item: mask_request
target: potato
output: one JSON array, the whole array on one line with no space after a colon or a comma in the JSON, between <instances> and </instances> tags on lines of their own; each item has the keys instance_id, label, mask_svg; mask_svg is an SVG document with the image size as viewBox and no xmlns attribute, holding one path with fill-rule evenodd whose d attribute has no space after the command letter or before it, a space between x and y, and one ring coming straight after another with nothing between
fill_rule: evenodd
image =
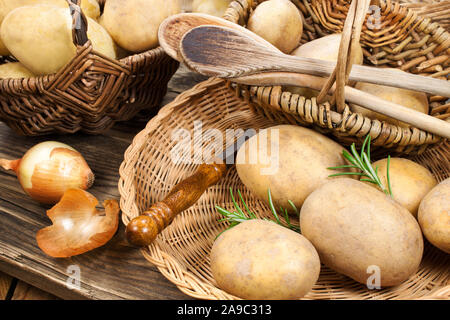
<instances>
[{"instance_id":1,"label":"potato","mask_svg":"<svg viewBox=\"0 0 450 320\"><path fill-rule=\"evenodd\" d=\"M72 34L72 19L68 8L63 8L47 5L39 5L37 6L27 6L18 8L9 13L3 21L0 31L0 35L7 47L15 57L36 75L42 75L55 73L71 61L76 54L76 48L73 43ZM112 58L115 58L113 43L112 39L105 30L92 19L88 18L88 36L92 41L94 50Z\"/></svg>"},{"instance_id":2,"label":"potato","mask_svg":"<svg viewBox=\"0 0 450 320\"><path fill-rule=\"evenodd\" d=\"M402 158L391 158L389 167L391 188L394 199L411 212L416 218L419 205L424 196L437 184L437 181L429 170L413 161ZM383 159L373 163L374 168L378 167L378 174L383 185L387 188L388 184L387 179L387 159ZM375 186L373 184L368 185Z\"/></svg>"},{"instance_id":3,"label":"potato","mask_svg":"<svg viewBox=\"0 0 450 320\"><path fill-rule=\"evenodd\" d=\"M269 188L276 208L291 209L289 199L293 202L297 208L301 207L306 197L316 188L330 179L329 175L339 172L326 169L346 164L342 155L343 147L330 139L310 129L293 125L280 125L263 130L245 142L239 150L236 159L236 167L240 178L244 184L252 193L263 201L267 201Z\"/></svg>"},{"instance_id":4,"label":"potato","mask_svg":"<svg viewBox=\"0 0 450 320\"><path fill-rule=\"evenodd\" d=\"M68 4L66 0L0 0L0 20L1 22L8 13L16 8L25 6L40 5L42 4L51 5L63 8L68 8ZM81 4L80 8L86 16L91 18L96 19L100 16L100 7L97 0L81 0Z\"/></svg>"},{"instance_id":5,"label":"potato","mask_svg":"<svg viewBox=\"0 0 450 320\"><path fill-rule=\"evenodd\" d=\"M116 59L117 55L120 50L114 42L112 38L104 28L98 23L95 20L88 18L88 28L87 33L88 39L90 39L92 43L94 50L112 59Z\"/></svg>"},{"instance_id":6,"label":"potato","mask_svg":"<svg viewBox=\"0 0 450 320\"><path fill-rule=\"evenodd\" d=\"M29 78L34 76L34 74L26 68L19 62L11 62L0 65L0 78Z\"/></svg>"},{"instance_id":7,"label":"potato","mask_svg":"<svg viewBox=\"0 0 450 320\"><path fill-rule=\"evenodd\" d=\"M309 42L302 45L290 54L298 57L318 59L336 62L338 58L339 49L342 36L341 34L332 34ZM285 89L292 93L298 94L307 98L310 99L319 95L319 91L308 88L293 87L289 86ZM357 51L352 60L352 64L362 65L364 60L362 48L359 46ZM322 79L319 77L314 77L317 79Z\"/></svg>"},{"instance_id":8,"label":"potato","mask_svg":"<svg viewBox=\"0 0 450 320\"><path fill-rule=\"evenodd\" d=\"M359 82L355 86L356 89L369 93L383 99L426 114L429 114L429 106L427 96L425 93L404 89L368 83ZM408 124L381 114L356 105L350 104L351 108L353 112L361 114L371 119L376 119L380 121L385 121L392 124L404 127L408 127L411 125ZM390 69L399 72L405 72L397 69Z\"/></svg>"},{"instance_id":9,"label":"potato","mask_svg":"<svg viewBox=\"0 0 450 320\"><path fill-rule=\"evenodd\" d=\"M450 254L450 177L440 183L429 192L423 199L420 204L418 212L418 220L423 233L430 243L447 253Z\"/></svg>"},{"instance_id":10,"label":"potato","mask_svg":"<svg viewBox=\"0 0 450 320\"><path fill-rule=\"evenodd\" d=\"M102 17L102 24L118 45L125 50L132 52L140 52L154 48L158 46L158 30L161 23L164 19L170 16L182 12L178 0L130 0L126 1L120 0L108 0L105 4L104 11Z\"/></svg>"},{"instance_id":11,"label":"potato","mask_svg":"<svg viewBox=\"0 0 450 320\"><path fill-rule=\"evenodd\" d=\"M309 292L317 280L320 272L320 262L317 252L308 240L300 234L269 221L259 220L248 220L221 234L214 243L211 252L211 271L219 287L225 291L241 298L258 300L299 299Z\"/></svg>"},{"instance_id":12,"label":"potato","mask_svg":"<svg viewBox=\"0 0 450 320\"><path fill-rule=\"evenodd\" d=\"M220 17L222 17L227 9L232 0L193 0L192 5L192 12L195 12L208 14Z\"/></svg>"},{"instance_id":13,"label":"potato","mask_svg":"<svg viewBox=\"0 0 450 320\"><path fill-rule=\"evenodd\" d=\"M303 32L303 20L300 12L294 4L288 0L269 0L258 5L251 15L248 21L247 28L263 38L275 46L283 52L288 54L298 46Z\"/></svg>"},{"instance_id":14,"label":"potato","mask_svg":"<svg viewBox=\"0 0 450 320\"><path fill-rule=\"evenodd\" d=\"M306 199L300 213L300 227L304 236L311 242L318 252L322 263L336 271L364 284L384 287L397 285L404 281L417 271L423 252L423 240L421 231L418 223L408 210L380 191L354 179L337 178L319 187Z\"/></svg>"},{"instance_id":15,"label":"potato","mask_svg":"<svg viewBox=\"0 0 450 320\"><path fill-rule=\"evenodd\" d=\"M64 8L68 7L68 4L66 0L0 0L0 25L8 13L16 8L25 6L45 4L52 5ZM100 8L97 0L81 0L81 8L85 15L94 19L98 18L100 14ZM11 55L8 49L3 42L0 36L0 55Z\"/></svg>"}]
</instances>

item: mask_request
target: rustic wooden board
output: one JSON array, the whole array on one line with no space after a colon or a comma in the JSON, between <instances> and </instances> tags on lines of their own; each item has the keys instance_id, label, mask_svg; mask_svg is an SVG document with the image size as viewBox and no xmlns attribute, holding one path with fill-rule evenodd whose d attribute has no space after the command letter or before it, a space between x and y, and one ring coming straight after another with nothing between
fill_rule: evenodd
<instances>
[{"instance_id":1,"label":"rustic wooden board","mask_svg":"<svg viewBox=\"0 0 450 320\"><path fill-rule=\"evenodd\" d=\"M32 201L22 190L14 174L0 170L0 270L29 284L64 299L190 299L159 273L157 269L144 259L139 249L131 247L124 238L124 225L120 226L118 232L108 244L85 254L67 259L56 259L46 256L37 246L35 236L38 230L51 224L46 215L47 207ZM0 158L19 158L32 146L42 141L57 140L72 146L83 154L96 176L95 185L89 190L101 202L106 199L120 199L117 187L119 177L118 169L123 159L124 152L136 134L143 129L149 119L135 119L135 120L117 125L105 135L94 136L78 133L74 135L35 137L20 137L0 122ZM183 66L173 78L163 104L170 102L177 94L189 88L205 78L189 73ZM78 267L80 272L80 287L75 289L67 286L67 282L72 274L70 270Z\"/></svg>"}]
</instances>

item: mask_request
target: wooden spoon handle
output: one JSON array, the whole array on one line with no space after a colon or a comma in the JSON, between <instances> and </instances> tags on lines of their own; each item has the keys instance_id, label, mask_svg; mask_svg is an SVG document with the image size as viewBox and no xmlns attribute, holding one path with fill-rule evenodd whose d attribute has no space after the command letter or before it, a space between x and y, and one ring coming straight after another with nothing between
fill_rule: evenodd
<instances>
[{"instance_id":1,"label":"wooden spoon handle","mask_svg":"<svg viewBox=\"0 0 450 320\"><path fill-rule=\"evenodd\" d=\"M368 109L388 116L394 119L402 121L410 124L417 128L427 131L445 138L450 139L450 123L431 116L379 98L373 95L345 85L345 90L344 90L346 101L359 105ZM321 89L326 79L302 74L296 74L284 72L271 72L256 75L234 78L233 81L248 85L268 86L279 85L306 87L316 90ZM333 92L335 87L330 90Z\"/></svg>"},{"instance_id":2,"label":"wooden spoon handle","mask_svg":"<svg viewBox=\"0 0 450 320\"><path fill-rule=\"evenodd\" d=\"M415 91L419 91L439 96L450 97L450 82L443 80L422 76L385 68L379 68L357 65L353 65L349 77L349 81L364 82L406 89ZM274 69L275 71L308 74L317 76L326 77L333 73L336 64L335 62L284 55L278 58L275 63L273 63L269 69ZM265 65L265 61L261 65L261 71L264 72Z\"/></svg>"},{"instance_id":3,"label":"wooden spoon handle","mask_svg":"<svg viewBox=\"0 0 450 320\"><path fill-rule=\"evenodd\" d=\"M212 164L202 164L193 175L178 183L171 191L165 199L153 205L141 215L130 221L126 228L126 238L132 244L138 246L147 246L151 244L160 232L170 224L177 214L185 210L197 202L206 189L218 182L226 172L226 163L214 163Z\"/></svg>"}]
</instances>

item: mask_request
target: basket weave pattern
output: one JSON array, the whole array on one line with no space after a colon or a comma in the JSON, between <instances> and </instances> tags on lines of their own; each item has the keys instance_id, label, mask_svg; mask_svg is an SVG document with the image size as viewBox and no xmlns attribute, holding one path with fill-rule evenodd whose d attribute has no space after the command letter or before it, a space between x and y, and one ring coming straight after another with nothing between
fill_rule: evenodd
<instances>
[{"instance_id":1,"label":"basket weave pattern","mask_svg":"<svg viewBox=\"0 0 450 320\"><path fill-rule=\"evenodd\" d=\"M360 39L366 63L381 67L398 68L407 72L443 79L450 73L450 61L449 57L450 37L447 31L429 18L420 17L416 12L389 0L379 0L380 30L369 28L367 22L370 16L366 16L365 22L362 26ZM310 126L324 133L332 133L344 146L355 142L359 145L365 135L370 134L375 148L383 148L385 152L405 154L415 154L423 152L429 147L441 142L440 137L415 128L408 129L352 113L348 105L340 112L328 102L318 103L316 98L308 99L284 90L281 86L263 87L236 85L238 94L260 107L274 109L293 115L299 125ZM320 1L316 0L292 0L304 16L304 30L300 45L331 33L342 33L351 1L345 0ZM251 0L234 0L223 17L228 20L244 26L251 13L261 1ZM429 96L430 114L444 120L450 118L450 105L445 97Z\"/></svg>"},{"instance_id":2,"label":"basket weave pattern","mask_svg":"<svg viewBox=\"0 0 450 320\"><path fill-rule=\"evenodd\" d=\"M122 220L125 225L154 203L164 198L174 185L193 173L198 165L194 163L176 163L172 161L171 152L178 141L171 138L176 129L188 130L193 137L194 121L202 121L203 132L209 129L219 130L224 134L226 129L253 129L257 130L279 124L293 123L290 115L271 109L256 108L242 99L238 98L230 83L217 79L210 79L179 95L173 102L161 109L158 115L149 122L145 129L138 134L126 152L124 161L120 168L119 190L121 197ZM239 189L249 207L260 217L271 218L270 210L263 202L255 198L240 180L233 166L217 184L209 188L196 204L178 215L168 227L159 235L152 245L142 250L144 257L158 268L161 273L187 295L201 299L238 299L217 287L211 273L209 253L215 238L226 226L224 222L217 222L221 218L214 206L232 209L233 205L229 192L230 186L235 191ZM441 292L446 285L450 285L450 275L448 271L450 256L427 244L422 262L417 273L399 286L377 290L369 290L364 286L323 266L317 283L304 299L410 299L414 298L431 299L450 299L448 291ZM440 181L450 176L450 149L448 145L445 149L435 151L431 150L419 156L416 160L429 168ZM211 141L207 138L193 142L204 150L210 150Z\"/></svg>"},{"instance_id":3,"label":"basket weave pattern","mask_svg":"<svg viewBox=\"0 0 450 320\"><path fill-rule=\"evenodd\" d=\"M53 133L71 133L82 131L91 134L100 134L109 129L115 122L129 120L142 110L158 107L167 90L167 83L178 68L178 63L165 54L161 47L118 60L113 60L94 51L86 36L87 24L81 24L82 28L74 32L74 42L77 48L77 53L73 60L56 74L25 79L0 79L0 120L20 134L29 136ZM77 16L80 10L77 5L70 2L72 8L78 7L73 11L74 25L78 25L77 18L87 23L83 15ZM11 57L2 57L0 63L11 61Z\"/></svg>"}]
</instances>

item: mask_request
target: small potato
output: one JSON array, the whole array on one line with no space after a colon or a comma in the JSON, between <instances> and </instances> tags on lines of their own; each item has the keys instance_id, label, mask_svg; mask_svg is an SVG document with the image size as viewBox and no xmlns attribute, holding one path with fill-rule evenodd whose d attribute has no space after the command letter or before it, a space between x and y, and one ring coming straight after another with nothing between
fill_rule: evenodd
<instances>
[{"instance_id":1,"label":"small potato","mask_svg":"<svg viewBox=\"0 0 450 320\"><path fill-rule=\"evenodd\" d=\"M363 284L385 287L397 285L406 280L417 271L422 258L423 250L423 240L421 231L417 220L403 207L384 193L357 180L345 178L338 178L324 184L314 191L305 201L300 213L300 227L304 236L311 242L318 252L321 262L334 270L347 276Z\"/></svg>"},{"instance_id":2,"label":"small potato","mask_svg":"<svg viewBox=\"0 0 450 320\"><path fill-rule=\"evenodd\" d=\"M158 38L158 30L160 25L163 20L170 16L182 12L178 0L109 0L106 1L103 14L101 18L102 24L118 45L125 50L132 52L140 52L157 47L159 43Z\"/></svg>"},{"instance_id":3,"label":"small potato","mask_svg":"<svg viewBox=\"0 0 450 320\"><path fill-rule=\"evenodd\" d=\"M37 75L43 75L56 73L76 56L76 48L73 43L72 32L72 18L68 8L63 8L47 5L38 5L36 6L26 6L18 8L10 12L3 21L0 31L0 35L6 45L13 55L27 68ZM92 41L93 49L111 58L115 58L115 50L113 40L104 29L92 19L88 18L88 30L87 35Z\"/></svg>"},{"instance_id":4,"label":"small potato","mask_svg":"<svg viewBox=\"0 0 450 320\"><path fill-rule=\"evenodd\" d=\"M437 181L429 170L413 161L402 158L391 158L389 167L391 188L394 199L411 212L416 218L419 205L424 196L437 184ZM387 159L383 159L373 163L374 168L378 167L378 174L382 183L387 188L388 184L387 179ZM368 185L375 186L373 184Z\"/></svg>"},{"instance_id":5,"label":"small potato","mask_svg":"<svg viewBox=\"0 0 450 320\"><path fill-rule=\"evenodd\" d=\"M429 107L427 95L425 93L404 89L368 83L358 82L354 88L376 96L383 99L426 114L429 114ZM392 124L404 127L409 127L410 125L401 121L389 117L356 105L351 104L351 108L353 112L361 114L371 119L376 119L380 121L384 121ZM390 69L399 72L405 72L397 69Z\"/></svg>"},{"instance_id":6,"label":"small potato","mask_svg":"<svg viewBox=\"0 0 450 320\"><path fill-rule=\"evenodd\" d=\"M310 58L336 62L338 58L340 43L342 38L342 34L332 34L309 42L302 45L292 52L291 55L304 58ZM319 91L308 88L293 87L289 86L285 89L292 93L298 94L307 98L310 99L319 95ZM362 48L359 45L357 51L352 60L352 64L362 65L364 60ZM318 77L313 77L316 79L325 79Z\"/></svg>"},{"instance_id":7,"label":"small potato","mask_svg":"<svg viewBox=\"0 0 450 320\"><path fill-rule=\"evenodd\" d=\"M100 53L101 53L108 57L112 59L116 59L119 49L114 42L112 38L104 28L98 23L95 20L88 18L88 28L87 33L88 39L90 39L93 45L93 49Z\"/></svg>"},{"instance_id":8,"label":"small potato","mask_svg":"<svg viewBox=\"0 0 450 320\"><path fill-rule=\"evenodd\" d=\"M248 21L247 28L263 38L275 46L283 52L288 54L298 46L303 32L303 20L300 12L294 4L288 0L271 0L260 3L251 15Z\"/></svg>"},{"instance_id":9,"label":"small potato","mask_svg":"<svg viewBox=\"0 0 450 320\"><path fill-rule=\"evenodd\" d=\"M232 0L193 0L192 5L192 12L204 13L207 14L213 15L218 17L222 17L227 9Z\"/></svg>"},{"instance_id":10,"label":"small potato","mask_svg":"<svg viewBox=\"0 0 450 320\"><path fill-rule=\"evenodd\" d=\"M347 164L342 155L344 148L332 140L313 130L294 125L280 125L263 130L245 142L238 151L236 159L236 168L240 178L244 184L255 196L264 201L268 200L269 188L276 208L282 207L289 210L291 206L289 200L293 202L297 208L301 207L306 197L319 186L332 178L328 176L341 171L327 169Z\"/></svg>"},{"instance_id":11,"label":"small potato","mask_svg":"<svg viewBox=\"0 0 450 320\"><path fill-rule=\"evenodd\" d=\"M31 71L26 68L19 62L11 62L4 64L0 65L0 78L27 78L34 77L34 75Z\"/></svg>"},{"instance_id":12,"label":"small potato","mask_svg":"<svg viewBox=\"0 0 450 320\"><path fill-rule=\"evenodd\" d=\"M317 252L308 240L300 234L269 221L259 220L248 220L221 234L214 243L211 252L211 270L214 278L220 288L229 293L244 299L262 300L299 299L309 292L317 280L320 272L320 261Z\"/></svg>"},{"instance_id":13,"label":"small potato","mask_svg":"<svg viewBox=\"0 0 450 320\"><path fill-rule=\"evenodd\" d=\"M420 204L418 212L418 220L423 233L430 243L447 253L450 254L450 177L440 183L435 187L425 196Z\"/></svg>"}]
</instances>

